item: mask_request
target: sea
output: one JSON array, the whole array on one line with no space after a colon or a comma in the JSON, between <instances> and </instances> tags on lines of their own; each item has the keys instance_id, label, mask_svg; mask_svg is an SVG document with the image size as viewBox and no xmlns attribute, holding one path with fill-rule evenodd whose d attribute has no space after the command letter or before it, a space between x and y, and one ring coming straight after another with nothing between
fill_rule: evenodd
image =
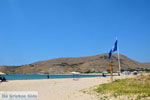
<instances>
[{"instance_id":1,"label":"sea","mask_svg":"<svg viewBox=\"0 0 150 100\"><path fill-rule=\"evenodd\" d=\"M39 75L35 74L26 74L28 75L24 74L11 74L7 75L0 75L3 76L8 80L27 80L42 79L48 79L49 76L49 79L56 79L71 78L83 78L98 77L104 77L101 75L96 75L84 74L80 74L76 75L70 74L66 75L62 74L59 74L55 75L57 74L53 75L55 74L51 75L47 75L43 74L45 75L41 75L37 74Z\"/></svg>"}]
</instances>

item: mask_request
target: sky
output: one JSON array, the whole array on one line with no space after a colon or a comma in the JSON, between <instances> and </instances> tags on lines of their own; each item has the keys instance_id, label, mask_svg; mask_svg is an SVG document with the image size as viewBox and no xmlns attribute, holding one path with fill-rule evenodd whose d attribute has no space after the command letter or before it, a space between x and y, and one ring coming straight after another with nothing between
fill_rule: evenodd
<instances>
[{"instance_id":1,"label":"sky","mask_svg":"<svg viewBox=\"0 0 150 100\"><path fill-rule=\"evenodd\" d=\"M28 64L39 61L62 57L80 57L96 55L106 53L108 53L112 47L115 41L115 38L117 35L118 39L119 52L124 55L130 58L140 62L150 62L150 0L0 0L0 65L21 65Z\"/></svg>"}]
</instances>

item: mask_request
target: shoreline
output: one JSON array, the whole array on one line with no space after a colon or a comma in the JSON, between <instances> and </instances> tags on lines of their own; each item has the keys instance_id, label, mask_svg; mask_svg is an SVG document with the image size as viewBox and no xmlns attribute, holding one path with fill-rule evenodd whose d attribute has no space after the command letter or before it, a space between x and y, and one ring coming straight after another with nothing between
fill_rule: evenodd
<instances>
[{"instance_id":1,"label":"shoreline","mask_svg":"<svg viewBox=\"0 0 150 100\"><path fill-rule=\"evenodd\" d=\"M38 98L33 100L68 100L99 100L99 98L92 95L86 94L81 92L80 90L86 89L97 85L110 82L110 77L92 77L90 78L79 78L79 80L73 80L72 78L58 79L51 79L33 80L13 80L6 82L0 84L0 91L34 91L38 92ZM131 77L132 76L127 76L121 75L123 76L114 76L114 79L119 79ZM31 100L29 99L25 99L26 100ZM9 99L7 100L11 100L13 99ZM21 99L21 100L25 100L23 99ZM2 100L4 100L3 98Z\"/></svg>"},{"instance_id":2,"label":"shoreline","mask_svg":"<svg viewBox=\"0 0 150 100\"><path fill-rule=\"evenodd\" d=\"M1 75L4 76L8 81L13 80L34 80L49 79L64 79L68 78L66 79L71 78L86 78L99 77L103 77L103 75L99 74L100 75L92 74L79 74L75 75L71 74L54 74L48 75L44 74L46 75L32 74L26 74L28 75L24 74L20 74L16 75L10 74L8 75ZM107 78L109 75L106 75ZM115 74L114 76L116 76Z\"/></svg>"}]
</instances>

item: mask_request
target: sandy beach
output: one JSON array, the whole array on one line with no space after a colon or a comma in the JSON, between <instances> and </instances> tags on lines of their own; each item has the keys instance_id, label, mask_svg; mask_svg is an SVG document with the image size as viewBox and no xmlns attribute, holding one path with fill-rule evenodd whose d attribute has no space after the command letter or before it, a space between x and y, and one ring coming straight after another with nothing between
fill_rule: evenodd
<instances>
[{"instance_id":1,"label":"sandy beach","mask_svg":"<svg viewBox=\"0 0 150 100\"><path fill-rule=\"evenodd\" d=\"M99 100L99 98L93 95L86 94L81 92L80 90L92 87L93 86L104 83L110 82L110 77L97 77L93 78L80 78L79 80L67 79L53 79L35 80L20 80L10 81L2 83L0 83L0 91L34 91L38 92L38 98L30 99L14 99L17 100ZM130 77L128 76L115 76L114 79ZM6 99L1 99L4 100ZM10 100L12 100L11 98Z\"/></svg>"}]
</instances>

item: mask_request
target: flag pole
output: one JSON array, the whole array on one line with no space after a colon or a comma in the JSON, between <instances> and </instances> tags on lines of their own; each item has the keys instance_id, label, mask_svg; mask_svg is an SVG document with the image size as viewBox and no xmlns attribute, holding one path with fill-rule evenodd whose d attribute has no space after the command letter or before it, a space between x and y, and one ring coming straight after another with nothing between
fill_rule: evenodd
<instances>
[{"instance_id":1,"label":"flag pole","mask_svg":"<svg viewBox=\"0 0 150 100\"><path fill-rule=\"evenodd\" d=\"M120 74L121 72L121 68L120 57L119 48L119 44L117 49L119 50L117 50L118 60L119 72ZM116 36L116 40L119 40L117 38Z\"/></svg>"},{"instance_id":2,"label":"flag pole","mask_svg":"<svg viewBox=\"0 0 150 100\"><path fill-rule=\"evenodd\" d=\"M120 59L119 48L118 49L118 59L119 69L119 73L121 73L121 68Z\"/></svg>"}]
</instances>

